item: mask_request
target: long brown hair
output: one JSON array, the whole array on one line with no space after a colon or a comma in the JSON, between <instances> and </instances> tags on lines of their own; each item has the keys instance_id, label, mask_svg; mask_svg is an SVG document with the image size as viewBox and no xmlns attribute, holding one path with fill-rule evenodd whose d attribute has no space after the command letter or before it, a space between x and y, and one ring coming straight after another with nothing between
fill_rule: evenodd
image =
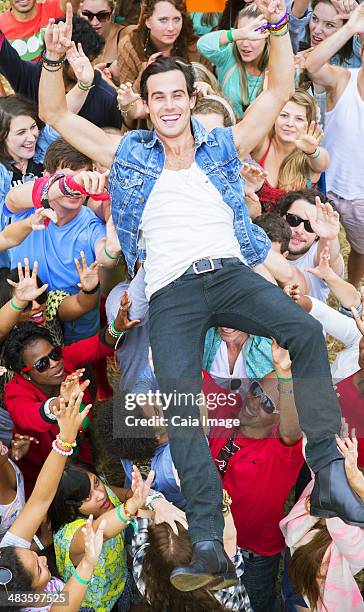
<instances>
[{"instance_id":1,"label":"long brown hair","mask_svg":"<svg viewBox=\"0 0 364 612\"><path fill-rule=\"evenodd\" d=\"M182 29L174 45L173 55L181 57L189 62L188 48L190 44L196 42L197 38L194 34L192 21L187 13L187 9L184 0L164 0L171 4L175 9L181 13L182 21ZM148 57L157 51L150 39L150 31L146 25L146 20L152 16L154 12L156 4L162 0L142 0L140 14L137 28L135 34L139 43L139 53L142 49L144 57Z\"/></svg>"},{"instance_id":2,"label":"long brown hair","mask_svg":"<svg viewBox=\"0 0 364 612\"><path fill-rule=\"evenodd\" d=\"M324 579L326 578L320 574L320 571L323 559L327 549L332 542L332 539L327 529L326 524L316 524L313 529L318 529L312 540L296 549L290 561L288 571L290 581L296 592L307 597L312 609L315 610L319 601L326 610L321 597L320 588L318 581L318 577Z\"/></svg>"},{"instance_id":3,"label":"long brown hair","mask_svg":"<svg viewBox=\"0 0 364 612\"><path fill-rule=\"evenodd\" d=\"M239 71L240 91L240 98L244 109L255 100L249 100L248 81L246 66L241 57L236 43L233 44L233 51L234 57ZM249 19L255 19L261 15L261 11L255 3L249 4L239 12L235 22L235 28L238 28L238 24L241 19L245 17ZM268 64L269 56L269 44L267 39L259 61L258 68L263 77ZM263 87L264 77L261 85L256 92L256 98L261 92Z\"/></svg>"},{"instance_id":4,"label":"long brown hair","mask_svg":"<svg viewBox=\"0 0 364 612\"><path fill-rule=\"evenodd\" d=\"M285 191L304 189L311 173L311 170L307 160L307 156L301 151L296 149L284 160L280 168L278 176L278 187L287 190ZM314 97L306 91L297 89L289 101L304 107L306 110L306 120L309 126L312 121L317 121L317 106ZM270 137L274 137L274 127L273 127Z\"/></svg>"},{"instance_id":5,"label":"long brown hair","mask_svg":"<svg viewBox=\"0 0 364 612\"><path fill-rule=\"evenodd\" d=\"M193 548L188 532L177 522L178 536L166 522L149 528L149 541L150 545L146 547L145 554L142 564L142 577L145 587L145 597L150 606L151 612L161 612L167 605L170 612L216 612L221 612L225 610L207 590L202 588L191 592L183 592L174 588L170 582L170 574L175 567L191 563Z\"/></svg>"},{"instance_id":6,"label":"long brown hair","mask_svg":"<svg viewBox=\"0 0 364 612\"><path fill-rule=\"evenodd\" d=\"M9 95L0 98L0 163L4 164L7 168L12 168L9 166L10 156L6 144L6 140L9 134L12 119L19 116L30 116L37 124L39 131L45 124L39 119L36 106L29 100L18 95Z\"/></svg>"}]
</instances>

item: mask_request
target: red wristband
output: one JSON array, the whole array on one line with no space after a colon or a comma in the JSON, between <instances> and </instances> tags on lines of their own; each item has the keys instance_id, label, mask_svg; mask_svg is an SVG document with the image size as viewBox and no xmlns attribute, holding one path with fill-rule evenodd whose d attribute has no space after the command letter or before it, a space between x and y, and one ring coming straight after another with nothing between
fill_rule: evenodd
<instances>
[{"instance_id":1,"label":"red wristband","mask_svg":"<svg viewBox=\"0 0 364 612\"><path fill-rule=\"evenodd\" d=\"M108 192L97 194L93 194L85 190L85 188L76 182L73 176L69 175L64 177L64 183L67 188L72 191L77 191L81 194L89 196L96 201L103 201L109 199L109 195Z\"/></svg>"},{"instance_id":2,"label":"red wristband","mask_svg":"<svg viewBox=\"0 0 364 612\"><path fill-rule=\"evenodd\" d=\"M32 192L32 201L34 208L38 209L42 207L42 196L44 188L48 180L48 177L40 177L42 178L37 178L34 182Z\"/></svg>"}]
</instances>

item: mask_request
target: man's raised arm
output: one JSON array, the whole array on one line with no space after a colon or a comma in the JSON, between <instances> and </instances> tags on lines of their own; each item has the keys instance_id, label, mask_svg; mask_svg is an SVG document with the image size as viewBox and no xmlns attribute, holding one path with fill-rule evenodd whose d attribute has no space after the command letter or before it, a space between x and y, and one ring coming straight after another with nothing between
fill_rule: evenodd
<instances>
[{"instance_id":1,"label":"man's raised arm","mask_svg":"<svg viewBox=\"0 0 364 612\"><path fill-rule=\"evenodd\" d=\"M278 31L268 30L270 33L270 53L268 67L268 88L261 93L246 113L242 121L232 127L234 140L241 160L245 159L250 152L260 143L269 132L283 107L294 92L294 59L287 25ZM264 12L264 16L271 25L277 24L277 29L285 22L286 8L284 0L264 0L260 6Z\"/></svg>"},{"instance_id":2,"label":"man's raised arm","mask_svg":"<svg viewBox=\"0 0 364 612\"><path fill-rule=\"evenodd\" d=\"M53 19L50 19L45 35L46 54L43 65L39 88L39 114L43 121L50 125L68 142L78 150L93 160L99 162L102 166L110 168L113 162L120 138L105 133L99 128L85 119L68 111L67 107L63 77L62 64L56 65L64 57L67 50L71 47L72 25L72 5L67 2L66 21L55 24Z\"/></svg>"}]
</instances>

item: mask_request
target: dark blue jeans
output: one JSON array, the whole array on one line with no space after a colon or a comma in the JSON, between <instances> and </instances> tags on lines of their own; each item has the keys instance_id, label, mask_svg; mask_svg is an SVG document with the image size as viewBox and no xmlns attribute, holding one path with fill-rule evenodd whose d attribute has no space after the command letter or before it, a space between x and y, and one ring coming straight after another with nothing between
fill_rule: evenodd
<instances>
[{"instance_id":1,"label":"dark blue jeans","mask_svg":"<svg viewBox=\"0 0 364 612\"><path fill-rule=\"evenodd\" d=\"M221 481L210 453L206 438L200 426L195 425L199 410L193 397L201 391L201 366L205 335L210 326L223 326L238 329L254 335L276 338L280 346L288 349L292 360L295 399L301 426L307 436L306 457L311 468L316 471L336 458L342 458L336 446L335 436L340 430L340 409L332 384L325 343L321 325L292 301L281 289L267 281L243 264L236 260L227 262L222 269L201 275L183 276L153 294L150 300L150 335L155 369L161 392L171 395L172 400L166 412L172 458L180 476L182 492L187 501L187 512L190 534L193 542L212 539L222 540L223 522L221 510L222 490ZM189 419L187 427L182 427L177 415Z\"/></svg>"},{"instance_id":2,"label":"dark blue jeans","mask_svg":"<svg viewBox=\"0 0 364 612\"><path fill-rule=\"evenodd\" d=\"M278 573L281 554L279 553L275 555L269 556L248 555L244 553L244 573L242 577L242 581L248 593L252 608L256 612L273 612L280 609L277 598L276 591L276 581Z\"/></svg>"}]
</instances>

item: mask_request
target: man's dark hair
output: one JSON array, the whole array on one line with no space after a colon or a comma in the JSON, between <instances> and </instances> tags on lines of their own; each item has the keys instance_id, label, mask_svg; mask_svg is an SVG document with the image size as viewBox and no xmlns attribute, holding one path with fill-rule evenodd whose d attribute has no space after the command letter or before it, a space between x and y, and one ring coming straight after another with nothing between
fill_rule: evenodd
<instances>
[{"instance_id":1,"label":"man's dark hair","mask_svg":"<svg viewBox=\"0 0 364 612\"><path fill-rule=\"evenodd\" d=\"M287 251L292 234L290 226L285 219L275 214L266 214L255 218L254 223L263 229L266 233L271 241L272 242L276 242L280 244L280 251L282 254Z\"/></svg>"},{"instance_id":2,"label":"man's dark hair","mask_svg":"<svg viewBox=\"0 0 364 612\"><path fill-rule=\"evenodd\" d=\"M106 457L119 462L122 459L128 459L131 461L144 461L153 457L158 445L155 438L153 429L146 430L146 428L138 425L131 427L127 425L126 417L132 414L137 420L145 417L138 403L132 412L126 409L126 401L127 391L118 390L113 399L105 402L100 411L96 411L93 420L93 424L96 434L96 446L101 441L107 440L107 444L100 445L100 449Z\"/></svg>"},{"instance_id":3,"label":"man's dark hair","mask_svg":"<svg viewBox=\"0 0 364 612\"><path fill-rule=\"evenodd\" d=\"M59 169L68 168L75 171L85 168L92 171L92 161L64 140L60 138L51 143L47 149L44 160L44 167L47 172L54 173Z\"/></svg>"},{"instance_id":4,"label":"man's dark hair","mask_svg":"<svg viewBox=\"0 0 364 612\"><path fill-rule=\"evenodd\" d=\"M101 53L105 45L105 41L103 37L96 33L87 20L77 15L73 15L72 32L72 41L74 41L77 47L78 43L82 43L82 48L86 56L92 61ZM55 20L55 22L65 21L65 17L60 17Z\"/></svg>"},{"instance_id":5,"label":"man's dark hair","mask_svg":"<svg viewBox=\"0 0 364 612\"><path fill-rule=\"evenodd\" d=\"M23 353L26 348L40 339L46 340L53 345L52 337L48 329L32 322L28 322L18 326L11 331L3 345L3 358L5 367L15 372L20 373L25 364L23 358Z\"/></svg>"},{"instance_id":6,"label":"man's dark hair","mask_svg":"<svg viewBox=\"0 0 364 612\"><path fill-rule=\"evenodd\" d=\"M143 72L141 76L140 89L141 98L146 101L148 100L147 80L148 80L150 76L175 70L182 72L185 78L188 95L191 98L195 93L195 86L194 88L195 78L194 71L192 65L187 63L183 59L176 57L160 57L150 64Z\"/></svg>"},{"instance_id":7,"label":"man's dark hair","mask_svg":"<svg viewBox=\"0 0 364 612\"><path fill-rule=\"evenodd\" d=\"M276 205L275 209L278 215L283 216L287 213L295 201L300 200L304 200L315 206L315 197L319 196L322 202L325 203L328 201L325 195L321 191L314 189L304 189L300 190L292 191L286 193L285 195L278 199Z\"/></svg>"}]
</instances>

